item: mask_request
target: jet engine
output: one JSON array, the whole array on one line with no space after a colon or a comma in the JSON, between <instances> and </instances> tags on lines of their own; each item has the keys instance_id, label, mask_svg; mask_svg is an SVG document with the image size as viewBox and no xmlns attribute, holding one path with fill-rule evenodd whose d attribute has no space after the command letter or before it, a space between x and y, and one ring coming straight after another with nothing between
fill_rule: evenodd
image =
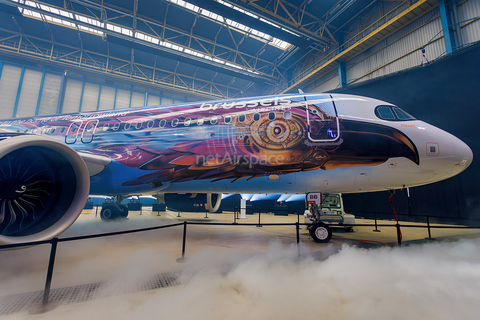
<instances>
[{"instance_id":1,"label":"jet engine","mask_svg":"<svg viewBox=\"0 0 480 320\"><path fill-rule=\"evenodd\" d=\"M221 202L222 198L222 194L202 193L189 193L183 194L167 193L156 195L158 200L166 205L170 209L185 212L203 212L208 211L214 213L219 209Z\"/></svg>"},{"instance_id":2,"label":"jet engine","mask_svg":"<svg viewBox=\"0 0 480 320\"><path fill-rule=\"evenodd\" d=\"M32 135L9 133L0 133L0 244L12 244L52 239L62 233L77 219L85 205L89 190L89 173L83 160L73 149L62 143L47 137Z\"/></svg>"}]
</instances>

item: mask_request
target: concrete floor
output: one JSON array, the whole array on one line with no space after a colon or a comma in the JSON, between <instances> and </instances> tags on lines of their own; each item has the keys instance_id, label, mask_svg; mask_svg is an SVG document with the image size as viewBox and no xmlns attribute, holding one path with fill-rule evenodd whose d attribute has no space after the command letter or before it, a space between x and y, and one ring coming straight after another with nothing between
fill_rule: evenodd
<instances>
[{"instance_id":1,"label":"concrete floor","mask_svg":"<svg viewBox=\"0 0 480 320\"><path fill-rule=\"evenodd\" d=\"M237 222L255 224L250 226L235 225L229 226L201 225L187 225L186 263L176 262L182 253L183 226L169 228L139 233L70 242L59 243L52 284L52 288L65 287L116 279L122 279L127 282L136 281L144 276L193 268L200 264L213 267L214 264L231 263L241 257L249 256L268 251L273 245L282 248L295 248L296 238L295 226L270 226L256 227L259 215L247 215L246 219L237 220ZM89 234L93 234L171 224L186 221L208 223L230 223L234 221L233 213L209 213L206 219L204 213L181 213L180 218L176 212L161 212L160 216L146 208L143 212L131 212L127 220L107 223L101 221L94 210L84 210L79 218L60 238ZM44 289L50 246L44 245L25 249L0 252L0 296L7 296ZM353 232L347 232L340 228L335 228L334 236L328 245L316 243L309 237L305 226L301 226L300 239L302 251L318 259L325 259L331 254L337 253L345 245L361 248L393 247L397 241L396 229L392 227L379 227L380 232L373 232L374 220L357 219L356 223L369 226L355 227ZM480 229L432 229L432 236L438 241L465 239L480 240ZM428 235L427 229L402 227L403 242L402 247L411 244L434 242L425 239ZM297 215L279 216L262 213L261 219L262 223L296 223ZM149 292L140 292L129 296L134 301L141 300ZM13 319L31 317L25 312L7 316ZM68 307L62 306L58 312L68 313ZM416 223L403 223L402 225L424 225ZM378 223L395 224L391 220ZM160 290L177 290L169 288ZM49 319L45 313L45 319Z\"/></svg>"}]
</instances>

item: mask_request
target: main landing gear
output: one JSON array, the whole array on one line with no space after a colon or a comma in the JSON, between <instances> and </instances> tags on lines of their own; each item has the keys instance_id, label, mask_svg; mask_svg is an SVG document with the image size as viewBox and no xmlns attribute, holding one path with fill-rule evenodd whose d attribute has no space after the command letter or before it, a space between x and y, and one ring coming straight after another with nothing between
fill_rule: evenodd
<instances>
[{"instance_id":1,"label":"main landing gear","mask_svg":"<svg viewBox=\"0 0 480 320\"><path fill-rule=\"evenodd\" d=\"M128 214L128 207L120 203L126 198L123 196L116 196L115 203L103 205L100 215L102 221L111 221L119 219L123 219L127 218Z\"/></svg>"}]
</instances>

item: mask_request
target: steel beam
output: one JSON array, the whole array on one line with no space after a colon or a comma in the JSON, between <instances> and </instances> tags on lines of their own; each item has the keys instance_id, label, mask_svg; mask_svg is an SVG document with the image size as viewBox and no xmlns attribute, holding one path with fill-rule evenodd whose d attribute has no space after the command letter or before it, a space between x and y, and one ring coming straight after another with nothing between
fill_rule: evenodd
<instances>
[{"instance_id":1,"label":"steel beam","mask_svg":"<svg viewBox=\"0 0 480 320\"><path fill-rule=\"evenodd\" d=\"M162 51L170 53L203 63L207 65L211 65L237 73L242 73L250 77L254 77L272 81L278 81L280 76L274 63L246 53L242 52L235 48L231 48L211 40L194 35L176 28L167 26L160 22L131 12L125 11L112 5L102 5L102 10L110 10L118 14L123 17L130 17L136 21L142 21L148 26L149 24L164 28L177 34L171 39L167 39L163 35L143 33L160 41L167 41L172 43L182 49L181 51L162 46L131 36L110 30L105 27L95 25L72 18L35 7L19 2L13 2L9 0L0 0L0 3L12 6L28 9L42 15L46 15L103 33L105 35L111 35L115 37ZM175 43L171 40L178 37L186 37L194 39L199 43L204 43L209 45L202 45L205 51L201 52L181 43ZM240 61L253 61L252 65L261 65L263 68L252 69L247 65L224 59L223 56L239 56L243 57ZM130 31L134 34L136 30L130 26L120 25L108 20L108 23ZM58 7L49 4L50 7L60 10L68 12L74 15L78 13L71 9ZM218 46L227 52L221 56L213 54ZM194 54L189 54L185 52L207 55L211 60L204 59ZM228 27L228 25L211 19L224 27ZM93 15L87 18L98 20L97 16ZM70 28L65 25L54 23L63 27ZM78 29L82 32L89 32L83 29ZM87 16L83 12L81 16ZM250 69L250 71L242 70L244 69ZM28 18L36 19L33 16Z\"/></svg>"},{"instance_id":2,"label":"steel beam","mask_svg":"<svg viewBox=\"0 0 480 320\"><path fill-rule=\"evenodd\" d=\"M16 98L13 111L12 118L16 118L17 110L18 112L18 107L21 91L24 75L25 71L25 67L23 65L22 67L21 73L20 77L17 91Z\"/></svg>"},{"instance_id":3,"label":"steel beam","mask_svg":"<svg viewBox=\"0 0 480 320\"><path fill-rule=\"evenodd\" d=\"M131 62L107 55L85 50L83 60L80 60L80 49L56 41L53 54L50 51L52 47L51 40L25 35L21 35L19 31L0 29L0 39L6 34L12 35L0 41L0 53L17 58L21 58L53 64L57 67L73 68L105 76L115 77L125 81L138 83L157 88L163 88L183 93L196 95L209 98L216 98L220 99L232 97L241 97L256 94L245 88L238 88L230 87L224 83L215 83L211 81L171 72L157 67L135 63L135 69L132 78L129 66ZM174 82L169 80L177 76L176 86L172 86ZM20 39L29 39L29 41L24 41L20 47ZM61 91L65 88L64 80L62 80ZM38 44L34 47L30 42L34 42ZM57 109L61 107L60 99ZM136 72L139 68L144 72ZM213 90L214 85L217 89Z\"/></svg>"},{"instance_id":4,"label":"steel beam","mask_svg":"<svg viewBox=\"0 0 480 320\"><path fill-rule=\"evenodd\" d=\"M284 93L305 87L312 82L338 67L337 61L347 61L353 58L415 20L435 8L438 4L437 0L419 0L395 16L388 19L389 13L385 15L348 40L342 45L339 54L336 49L332 51L317 63L306 68L290 81L287 84L280 92ZM409 3L407 0L403 3Z\"/></svg>"},{"instance_id":5,"label":"steel beam","mask_svg":"<svg viewBox=\"0 0 480 320\"><path fill-rule=\"evenodd\" d=\"M40 107L41 100L44 83L45 77L46 72L44 71L43 71L38 95L36 108L35 115L36 116L38 116L39 111Z\"/></svg>"},{"instance_id":6,"label":"steel beam","mask_svg":"<svg viewBox=\"0 0 480 320\"><path fill-rule=\"evenodd\" d=\"M346 69L346 65L345 62L341 61L338 61L338 71L339 83L339 87L343 87L347 85Z\"/></svg>"},{"instance_id":7,"label":"steel beam","mask_svg":"<svg viewBox=\"0 0 480 320\"><path fill-rule=\"evenodd\" d=\"M231 0L224 0L224 1L236 6L238 6L250 12L250 8L254 8L260 17L278 25L296 34L299 34L308 38L322 45L327 45L335 41L328 30L326 22L311 14L305 9L306 2L304 2L300 8L287 1L279 0L268 1L266 5L262 6L258 4L255 0L240 0L239 2ZM312 20L308 23L304 23L304 18L306 15ZM323 35L326 30L327 36ZM281 11L285 15L280 15Z\"/></svg>"},{"instance_id":8,"label":"steel beam","mask_svg":"<svg viewBox=\"0 0 480 320\"><path fill-rule=\"evenodd\" d=\"M446 50L447 54L448 54L452 53L455 49L456 48L454 35L450 13L450 11L446 5L444 0L438 0L442 25Z\"/></svg>"}]
</instances>

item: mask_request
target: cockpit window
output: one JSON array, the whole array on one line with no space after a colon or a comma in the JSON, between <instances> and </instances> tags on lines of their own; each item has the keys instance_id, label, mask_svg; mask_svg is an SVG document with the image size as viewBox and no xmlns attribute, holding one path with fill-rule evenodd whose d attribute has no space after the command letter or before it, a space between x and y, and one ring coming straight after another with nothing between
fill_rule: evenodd
<instances>
[{"instance_id":1,"label":"cockpit window","mask_svg":"<svg viewBox=\"0 0 480 320\"><path fill-rule=\"evenodd\" d=\"M403 120L414 120L415 118L400 108L396 107L393 107L394 112L398 119Z\"/></svg>"},{"instance_id":2,"label":"cockpit window","mask_svg":"<svg viewBox=\"0 0 480 320\"><path fill-rule=\"evenodd\" d=\"M394 121L403 121L416 120L415 118L400 108L395 106L377 106L375 110L375 115L379 118L383 120Z\"/></svg>"}]
</instances>

